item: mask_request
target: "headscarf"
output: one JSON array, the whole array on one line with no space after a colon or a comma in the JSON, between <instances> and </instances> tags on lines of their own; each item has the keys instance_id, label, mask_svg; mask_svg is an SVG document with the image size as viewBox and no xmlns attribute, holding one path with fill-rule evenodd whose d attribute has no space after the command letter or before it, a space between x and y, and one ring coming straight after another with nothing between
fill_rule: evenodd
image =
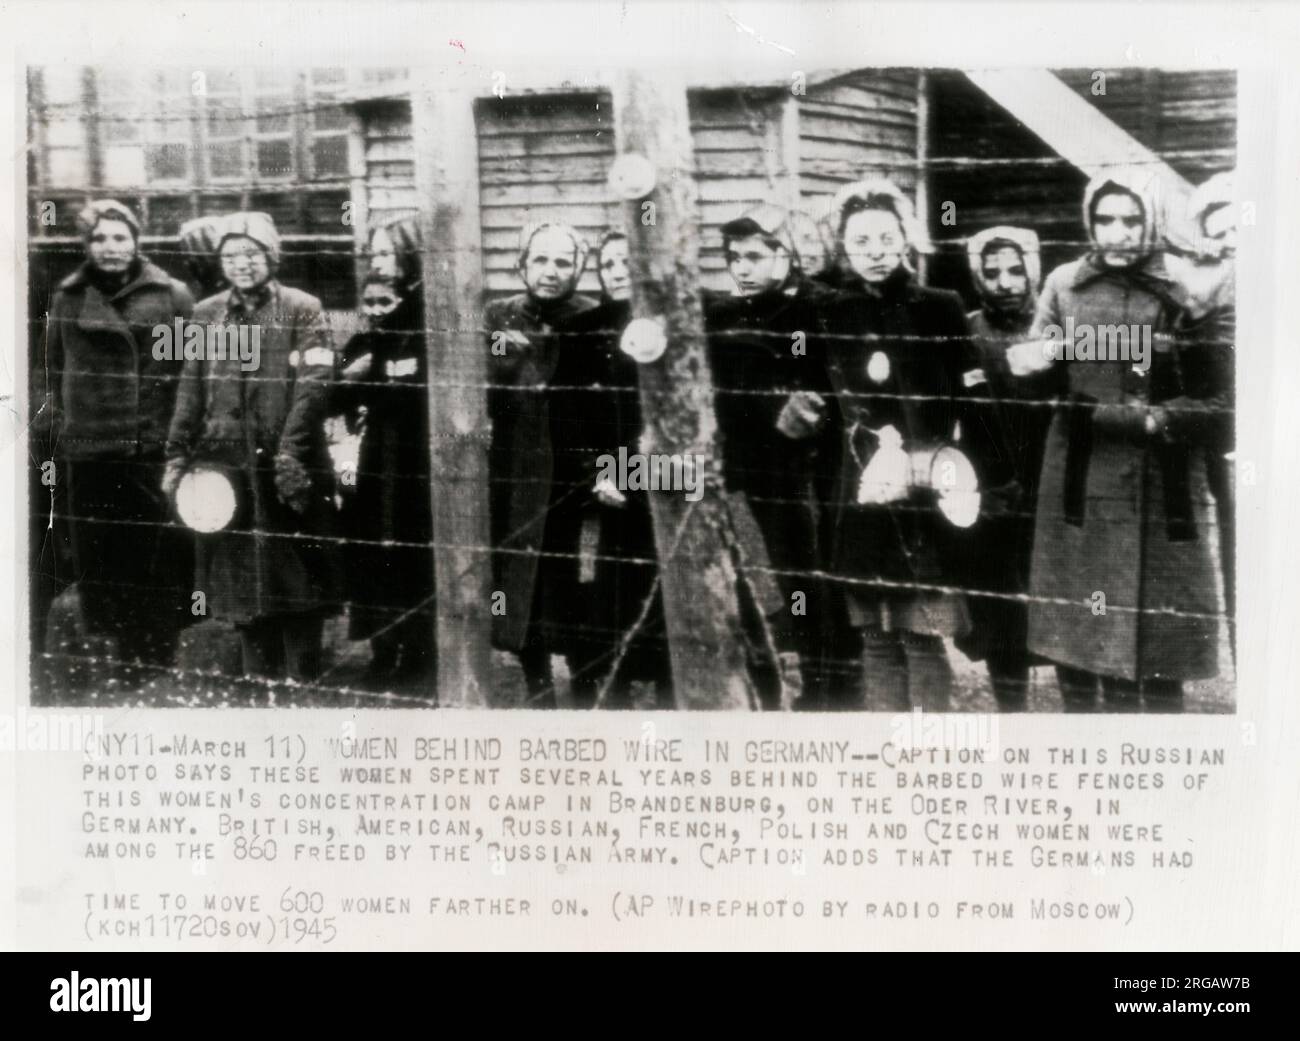
<instances>
[{"instance_id":1,"label":"headscarf","mask_svg":"<svg viewBox=\"0 0 1300 1041\"><path fill-rule=\"evenodd\" d=\"M589 254L589 245L571 224L560 222L543 221L525 225L521 230L517 268L522 278L526 265L529 251L533 239L544 230L552 229L561 231L569 237L573 244L574 252L574 271L573 284L567 293L553 301L548 301L545 306L550 307L568 299L575 293Z\"/></svg>"},{"instance_id":2,"label":"headscarf","mask_svg":"<svg viewBox=\"0 0 1300 1041\"><path fill-rule=\"evenodd\" d=\"M763 203L746 211L743 215L725 223L721 228L724 250L730 242L736 239L758 236L764 239L771 248L785 251L787 262L784 274L780 275L773 289L780 290L791 284L799 267L799 255L793 241L788 212L775 204Z\"/></svg>"},{"instance_id":3,"label":"headscarf","mask_svg":"<svg viewBox=\"0 0 1300 1041\"><path fill-rule=\"evenodd\" d=\"M188 220L181 225L178 236L185 265L193 281L197 283L202 297L217 292L224 282L219 262L216 258L220 233L225 218L209 216Z\"/></svg>"},{"instance_id":4,"label":"headscarf","mask_svg":"<svg viewBox=\"0 0 1300 1041\"><path fill-rule=\"evenodd\" d=\"M1007 226L996 226L984 230L971 237L967 242L969 264L976 287L982 298L986 295L985 281L982 276L983 258L990 249L1006 246L1016 249L1022 258L1028 281L1025 309L1032 311L1041 283L1041 258L1039 238L1033 230Z\"/></svg>"},{"instance_id":5,"label":"headscarf","mask_svg":"<svg viewBox=\"0 0 1300 1041\"><path fill-rule=\"evenodd\" d=\"M977 285L981 285L982 259L992 246L1003 244L1016 249L1023 259L1031 293L1036 293L1041 284L1041 259L1039 238L1033 230L1006 226L994 226L978 233L968 240L968 255L972 273L976 277Z\"/></svg>"},{"instance_id":6,"label":"headscarf","mask_svg":"<svg viewBox=\"0 0 1300 1041\"><path fill-rule=\"evenodd\" d=\"M535 237L544 230L552 229L560 231L568 235L574 246L575 271L580 274L584 267L589 251L589 247L585 239L571 225L561 222L542 221L525 225L521 230L517 266L521 270L525 267L531 243Z\"/></svg>"},{"instance_id":7,"label":"headscarf","mask_svg":"<svg viewBox=\"0 0 1300 1041\"><path fill-rule=\"evenodd\" d=\"M788 211L774 204L762 203L747 210L740 216L722 225L721 231L724 239L724 244L734 238L760 235L769 241L773 247L784 248L792 257L797 255L792 238Z\"/></svg>"},{"instance_id":8,"label":"headscarf","mask_svg":"<svg viewBox=\"0 0 1300 1041\"><path fill-rule=\"evenodd\" d=\"M217 230L217 247L218 252L226 239L236 236L248 237L259 245L267 254L272 270L278 265L280 257L280 237L273 221L269 215L259 212L237 212L224 217Z\"/></svg>"},{"instance_id":9,"label":"headscarf","mask_svg":"<svg viewBox=\"0 0 1300 1041\"><path fill-rule=\"evenodd\" d=\"M1082 209L1085 231L1095 248L1096 242L1093 232L1093 208L1098 198L1115 188L1137 198L1142 207L1144 220L1143 232L1135 262L1159 250L1163 245L1164 217L1160 179L1154 168L1141 166L1115 167L1095 176L1089 181L1084 196Z\"/></svg>"},{"instance_id":10,"label":"headscarf","mask_svg":"<svg viewBox=\"0 0 1300 1041\"><path fill-rule=\"evenodd\" d=\"M104 219L119 221L128 225L134 240L138 246L142 228L139 220L129 208L116 200L107 199L91 201L77 215L77 226L84 240L89 241L97 224Z\"/></svg>"},{"instance_id":11,"label":"headscarf","mask_svg":"<svg viewBox=\"0 0 1300 1041\"><path fill-rule=\"evenodd\" d=\"M602 295L605 295L605 288L604 279L600 271L601 258L608 245L615 241L622 241L630 243L629 235L621 228L611 228L603 233L594 252L597 268L597 277L601 285Z\"/></svg>"},{"instance_id":12,"label":"headscarf","mask_svg":"<svg viewBox=\"0 0 1300 1041\"><path fill-rule=\"evenodd\" d=\"M1178 265L1176 272L1187 294L1187 308L1191 319L1197 320L1210 313L1222 312L1235 305L1235 264L1223 254L1218 243L1205 237L1203 224L1207 215L1219 207L1236 205L1235 170L1216 174L1195 189L1188 203L1188 218L1197 253L1194 257Z\"/></svg>"},{"instance_id":13,"label":"headscarf","mask_svg":"<svg viewBox=\"0 0 1300 1041\"><path fill-rule=\"evenodd\" d=\"M856 204L867 203L854 211L877 208L893 212L898 219L906 242L902 258L902 266L911 274L915 273L908 254L924 244L924 237L916 219L913 204L897 185L888 179L872 178L845 185L835 195L830 207L835 235L835 264L845 271L849 270L844 243L844 233L847 209Z\"/></svg>"},{"instance_id":14,"label":"headscarf","mask_svg":"<svg viewBox=\"0 0 1300 1041\"><path fill-rule=\"evenodd\" d=\"M1188 219L1192 226L1193 238L1201 255L1218 257L1218 245L1206 239L1204 232L1204 220L1213 210L1234 204L1236 199L1235 188L1236 170L1229 170L1214 175L1195 189L1188 203Z\"/></svg>"},{"instance_id":15,"label":"headscarf","mask_svg":"<svg viewBox=\"0 0 1300 1041\"><path fill-rule=\"evenodd\" d=\"M609 228L602 236L598 243L595 253L598 262L608 244L614 241L629 241L629 237L623 229L619 228Z\"/></svg>"}]
</instances>

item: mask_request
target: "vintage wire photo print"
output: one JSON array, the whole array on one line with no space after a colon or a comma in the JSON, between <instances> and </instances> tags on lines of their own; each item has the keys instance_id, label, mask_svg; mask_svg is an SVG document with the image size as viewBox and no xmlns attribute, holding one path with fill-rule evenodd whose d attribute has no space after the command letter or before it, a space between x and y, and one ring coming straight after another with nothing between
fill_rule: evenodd
<instances>
[{"instance_id":1,"label":"vintage wire photo print","mask_svg":"<svg viewBox=\"0 0 1300 1041\"><path fill-rule=\"evenodd\" d=\"M156 26L169 51L91 43L15 54L11 394L14 624L4 630L12 676L18 942L101 948L365 946L574 946L593 923L607 948L722 944L716 918L747 918L744 947L1180 946L1191 932L1166 922L1172 880L1206 896L1222 888L1233 843L1274 851L1246 903L1284 877L1295 843L1283 811L1297 775L1281 758L1294 651L1269 614L1284 601L1287 485L1278 456L1285 291L1275 255L1292 212L1295 78L1279 50L1245 61L1280 10L1240 20L1209 4L1166 26L1150 12L1035 4L1023 45L993 33L1003 8L676 4L589 5L589 49L540 9L504 4L325 10L315 26L287 5L265 4L258 51L203 31L217 6ZM1294 944L1295 908L1271 923L1255 903L1206 927L1230 946ZM1280 799L1242 803L1265 777ZM39 821L21 794L46 792Z\"/></svg>"},{"instance_id":2,"label":"vintage wire photo print","mask_svg":"<svg viewBox=\"0 0 1300 1041\"><path fill-rule=\"evenodd\" d=\"M478 141L475 227L424 245L410 69L276 66L272 68L33 67L28 70L32 461L32 675L48 703L435 705L440 686L474 684L490 705L786 708L1232 711L1236 77L1232 70L812 70L800 81L686 88L696 180L694 213L652 213L653 166L616 140L651 128L615 124L609 89L546 85L511 98L489 83L466 97ZM638 387L638 334L633 288L655 251L691 232L699 243L698 307L660 317L690 330L693 364L706 361L712 386ZM481 256L482 317L474 330L439 328L433 273L467 249ZM427 363L433 336L464 352L469 331L485 346L471 386ZM492 426L475 457L434 428L463 411ZM437 627L440 570L445 594L470 596ZM469 672L447 652L470 639Z\"/></svg>"}]
</instances>

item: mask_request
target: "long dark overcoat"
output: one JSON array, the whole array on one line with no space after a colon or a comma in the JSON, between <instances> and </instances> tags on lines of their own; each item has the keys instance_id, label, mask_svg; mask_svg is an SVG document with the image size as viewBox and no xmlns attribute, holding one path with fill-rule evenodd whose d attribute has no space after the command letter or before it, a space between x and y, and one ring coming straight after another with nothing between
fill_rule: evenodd
<instances>
[{"instance_id":1,"label":"long dark overcoat","mask_svg":"<svg viewBox=\"0 0 1300 1041\"><path fill-rule=\"evenodd\" d=\"M1125 361L1062 361L1069 387L1049 431L1041 475L1031 571L1029 648L1054 662L1128 680L1155 678L1188 680L1217 674L1218 602L1210 548L1212 522L1203 445L1215 434L1208 411L1218 393L1201 359L1159 335L1171 329L1179 316L1179 295L1157 255L1131 269L1106 269L1087 257L1055 269L1045 283L1034 324L1035 335L1072 317L1075 328L1123 325L1150 329L1153 339L1149 372ZM1152 435L1146 430L1146 405L1164 403L1170 422L1163 433Z\"/></svg>"},{"instance_id":2,"label":"long dark overcoat","mask_svg":"<svg viewBox=\"0 0 1300 1041\"><path fill-rule=\"evenodd\" d=\"M244 371L238 358L186 361L168 441L169 463L223 463L235 476L240 509L230 527L218 533L199 536L195 588L206 593L209 617L238 624L270 616L336 610L342 582L336 545L328 540L336 534L333 469L324 428L335 361L319 299L271 280L255 303L244 309L232 290L210 297L195 307L194 320L203 325L241 325L260 328L260 360L256 370ZM312 480L306 511L298 513L280 500L275 481L275 458L281 454L301 465Z\"/></svg>"},{"instance_id":3,"label":"long dark overcoat","mask_svg":"<svg viewBox=\"0 0 1300 1041\"><path fill-rule=\"evenodd\" d=\"M489 372L488 411L493 426L489 463L494 592L505 593L504 610L493 614L493 642L502 649L521 650L535 625L544 626L549 645L561 652L565 633L575 624L569 615L577 600L573 587L578 577L578 549L583 513L596 477L595 456L583 446L584 410L592 405L587 391L553 389L580 386L593 370L585 354L591 349L590 337L575 332L576 318L596 305L580 295L545 304L524 293L491 303L485 310ZM517 332L526 344L505 335Z\"/></svg>"},{"instance_id":4,"label":"long dark overcoat","mask_svg":"<svg viewBox=\"0 0 1300 1041\"><path fill-rule=\"evenodd\" d=\"M961 597L914 587L948 585L953 576L944 553L952 529L920 492L893 505L858 505L857 496L862 473L879 446L873 431L890 424L902 434L905 448L949 440L957 429L965 391L963 376L970 369L969 332L959 294L920 287L901 266L886 281L877 295L853 281L836 297L828 353L828 372L835 396L835 421L840 434L839 474L834 494L834 519L831 537L831 573L842 582L853 624L875 625L933 635L958 636L968 625Z\"/></svg>"},{"instance_id":5,"label":"long dark overcoat","mask_svg":"<svg viewBox=\"0 0 1300 1041\"><path fill-rule=\"evenodd\" d=\"M354 492L344 495L339 524L344 535L358 541L347 548L346 572L351 638L368 639L409 611L428 616L433 611L434 567L432 543L431 460L428 430L427 360L419 308L403 305L390 315L382 328L360 332L348 340L339 363L344 367L368 354L371 364L358 381L337 386L334 408L354 421L365 411Z\"/></svg>"}]
</instances>

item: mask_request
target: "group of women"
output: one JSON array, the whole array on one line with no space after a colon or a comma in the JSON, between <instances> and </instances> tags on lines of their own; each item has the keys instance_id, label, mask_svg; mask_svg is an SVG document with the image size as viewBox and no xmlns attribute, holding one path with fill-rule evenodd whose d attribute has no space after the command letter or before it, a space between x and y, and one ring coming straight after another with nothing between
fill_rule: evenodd
<instances>
[{"instance_id":1,"label":"group of women","mask_svg":"<svg viewBox=\"0 0 1300 1041\"><path fill-rule=\"evenodd\" d=\"M1091 249L1040 282L1039 240L1029 228L996 227L968 237L966 248L982 307L968 315L958 294L920 285L914 264L919 239L909 199L886 180L846 185L823 224L765 205L721 229L733 291L703 295L723 483L754 524L740 573L765 573L775 597L737 582L755 697L761 708L949 708L955 686L949 644L986 665L1000 707L1025 708L1032 665L1054 664L1064 709L1179 709L1184 682L1217 674L1220 588L1232 607L1231 413L1233 357L1231 184L1221 177L1204 186L1193 209L1205 255L1170 269L1150 178L1121 169L1094 178L1082 207ZM346 601L353 638L372 641L371 679L429 675L433 661L433 576L421 245L409 222L376 230L361 302L366 327L335 353L317 299L276 281L279 239L264 214L236 214L217 223L212 238L228 287L200 303L138 253L139 223L120 203L99 202L84 214L88 261L58 289L47 335L48 406L57 453L69 460L73 542L87 623L113 629L125 654L165 662L194 589L204 591L209 614L239 629L245 673L309 680L320 672L321 621ZM523 291L485 307L494 644L519 656L531 707L557 705L552 656L566 658L573 705L629 705L638 680L670 706L672 687L649 495L609 481L599 459L640 450L638 362L621 348L633 291L626 235L611 230L594 249L600 299L577 293L589 246L571 226L546 224L525 230L517 262ZM203 323L257 323L263 328L260 369L246 373L237 360L189 359L178 374L151 360L147 329L180 317ZM238 513L222 531L195 539L195 580L182 575L173 505L178 482L197 464L223 466L237 486ZM1055 360L1024 348L1066 325L1134 325L1157 334L1148 370L1121 360ZM361 436L355 487L336 482L325 431L330 415ZM130 590L171 619L152 639L137 639Z\"/></svg>"}]
</instances>

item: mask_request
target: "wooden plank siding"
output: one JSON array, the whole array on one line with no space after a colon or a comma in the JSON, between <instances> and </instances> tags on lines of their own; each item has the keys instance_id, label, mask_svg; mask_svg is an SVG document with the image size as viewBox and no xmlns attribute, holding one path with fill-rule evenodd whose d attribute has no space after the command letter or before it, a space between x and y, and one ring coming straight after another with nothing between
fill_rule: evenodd
<instances>
[{"instance_id":1,"label":"wooden plank siding","mask_svg":"<svg viewBox=\"0 0 1300 1041\"><path fill-rule=\"evenodd\" d=\"M605 182L615 154L609 95L599 90L571 94L478 99L477 112L483 256L486 292L492 297L519 291L515 267L520 230L529 223L550 220L571 222L593 247L607 228L621 219L620 203L608 197ZM792 173L785 162L786 144L782 121L787 91L772 89L693 89L688 96L699 198L697 213L701 234L701 284L708 288L724 288L729 284L722 255L720 226L752 205L784 196ZM362 106L368 209L372 225L415 214L415 200L408 102L392 99ZM583 275L580 291L599 292L593 264Z\"/></svg>"},{"instance_id":2,"label":"wooden plank siding","mask_svg":"<svg viewBox=\"0 0 1300 1041\"><path fill-rule=\"evenodd\" d=\"M798 173L805 210L817 217L829 199L842 185L871 176L888 177L909 193L915 192L917 144L917 72L909 69L878 69L860 71L824 84L809 86L807 94L798 98L800 151Z\"/></svg>"},{"instance_id":3,"label":"wooden plank siding","mask_svg":"<svg viewBox=\"0 0 1300 1041\"><path fill-rule=\"evenodd\" d=\"M986 227L1006 223L1034 229L1043 241L1043 272L1082 254L1085 236L1080 209L1086 176L1064 161L1004 109L992 101L957 70L934 70L930 75L932 183L929 221L937 250L930 270L932 283L962 292L973 307L976 301L967 268L964 239ZM1060 70L1056 73L1068 86L1194 184L1236 163L1236 74L1231 71L1181 71L1118 69L1105 71L1105 94L1093 93L1094 70ZM955 205L956 225L944 226L939 222L945 202Z\"/></svg>"}]
</instances>

